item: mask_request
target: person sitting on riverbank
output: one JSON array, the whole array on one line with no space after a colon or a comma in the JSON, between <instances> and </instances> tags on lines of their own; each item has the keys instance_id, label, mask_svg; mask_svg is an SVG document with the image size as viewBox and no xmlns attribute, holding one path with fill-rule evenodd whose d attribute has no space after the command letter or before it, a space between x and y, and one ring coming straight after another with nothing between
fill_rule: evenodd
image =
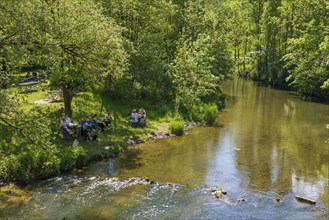
<instances>
[{"instance_id":1,"label":"person sitting on riverbank","mask_svg":"<svg viewBox=\"0 0 329 220\"><path fill-rule=\"evenodd\" d=\"M67 115L65 117L65 123L68 128L72 130L74 126L73 125L71 122L71 118Z\"/></svg>"},{"instance_id":2,"label":"person sitting on riverbank","mask_svg":"<svg viewBox=\"0 0 329 220\"><path fill-rule=\"evenodd\" d=\"M136 113L136 109L134 109L131 114L131 122L132 126L136 127L137 126L139 121L138 118L139 117L137 111Z\"/></svg>"},{"instance_id":3,"label":"person sitting on riverbank","mask_svg":"<svg viewBox=\"0 0 329 220\"><path fill-rule=\"evenodd\" d=\"M70 126L71 122L71 120L69 116L67 114L65 117L65 124L68 126Z\"/></svg>"},{"instance_id":4,"label":"person sitting on riverbank","mask_svg":"<svg viewBox=\"0 0 329 220\"><path fill-rule=\"evenodd\" d=\"M141 126L146 124L146 111L142 108L144 107L140 108L138 113L139 125L141 125Z\"/></svg>"},{"instance_id":5,"label":"person sitting on riverbank","mask_svg":"<svg viewBox=\"0 0 329 220\"><path fill-rule=\"evenodd\" d=\"M65 119L64 117L60 123L60 127L64 135L68 137L71 135L71 131L67 126L65 120Z\"/></svg>"},{"instance_id":6,"label":"person sitting on riverbank","mask_svg":"<svg viewBox=\"0 0 329 220\"><path fill-rule=\"evenodd\" d=\"M92 126L87 120L85 116L83 119L83 121L82 119L80 126L81 124L81 136L82 136L86 139L84 140L88 140L90 136L90 132L92 131Z\"/></svg>"},{"instance_id":7,"label":"person sitting on riverbank","mask_svg":"<svg viewBox=\"0 0 329 220\"><path fill-rule=\"evenodd\" d=\"M93 116L92 114L89 118L88 124L89 123L91 125L92 129L97 129L98 127L96 122L93 118Z\"/></svg>"},{"instance_id":8,"label":"person sitting on riverbank","mask_svg":"<svg viewBox=\"0 0 329 220\"><path fill-rule=\"evenodd\" d=\"M100 121L97 119L97 114L94 114L92 117L93 124L96 124L98 128L99 127L101 130L101 132L104 132L105 125Z\"/></svg>"},{"instance_id":9,"label":"person sitting on riverbank","mask_svg":"<svg viewBox=\"0 0 329 220\"><path fill-rule=\"evenodd\" d=\"M110 128L111 127L112 117L110 112L107 112L107 113L104 119L104 124L105 122L106 127Z\"/></svg>"}]
</instances>

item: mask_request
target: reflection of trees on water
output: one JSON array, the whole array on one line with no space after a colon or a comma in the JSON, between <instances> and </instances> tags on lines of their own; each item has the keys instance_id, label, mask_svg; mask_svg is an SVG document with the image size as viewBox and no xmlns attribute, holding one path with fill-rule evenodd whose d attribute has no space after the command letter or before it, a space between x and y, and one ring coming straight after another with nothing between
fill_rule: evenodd
<instances>
[{"instance_id":1,"label":"reflection of trees on water","mask_svg":"<svg viewBox=\"0 0 329 220\"><path fill-rule=\"evenodd\" d=\"M237 146L241 150L236 152L237 165L239 169L247 172L249 177L249 187L259 190L268 191L273 188L278 194L285 194L292 191L294 178L300 179L314 185L322 178L328 179L328 146L325 142L328 133L325 128L328 106L314 103L304 102L286 92L253 85L255 83L239 79L230 89L230 94L239 97L231 113L235 117L231 132L238 133ZM328 192L328 184L326 184L324 191ZM318 193L323 195L323 191ZM296 176L292 177L293 172Z\"/></svg>"},{"instance_id":2,"label":"reflection of trees on water","mask_svg":"<svg viewBox=\"0 0 329 220\"><path fill-rule=\"evenodd\" d=\"M121 175L127 177L142 176L146 176L153 180L161 182L170 182L186 184L202 184L204 180L209 161L212 161L215 152L219 134L218 129L205 127L203 128L196 128L189 131L190 135L151 142L138 146L138 154L126 152L120 163L122 166Z\"/></svg>"}]
</instances>

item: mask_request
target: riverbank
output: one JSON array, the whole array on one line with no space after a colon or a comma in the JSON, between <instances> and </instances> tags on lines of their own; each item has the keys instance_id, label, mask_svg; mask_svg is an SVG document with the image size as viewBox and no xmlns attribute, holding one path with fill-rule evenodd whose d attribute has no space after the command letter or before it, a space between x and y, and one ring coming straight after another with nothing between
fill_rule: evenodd
<instances>
[{"instance_id":1,"label":"riverbank","mask_svg":"<svg viewBox=\"0 0 329 220\"><path fill-rule=\"evenodd\" d=\"M75 138L65 138L61 132L58 124L64 115L63 108L63 104L60 99L56 102L39 101L46 99L47 94L47 90L39 90L35 92L24 94L17 94L17 97L27 100L19 107L24 115L23 121L40 128L36 130L27 130L22 134L32 133L31 138L27 140L14 129L8 132L8 125L0 122L0 134L3 139L1 148L4 155L8 155L0 163L0 182L13 182L23 184L30 183L54 176L58 175L74 168L81 168L91 161L112 157L116 156L128 146L160 138L172 137L175 132L169 132L169 128L171 123L178 127L176 129L184 130L186 122L169 104L159 103L155 104L146 100L120 100L111 98L102 92L85 92L80 94L73 99L72 105L73 109L72 122L79 124L84 117L94 114L98 114L98 119L103 119L106 112L111 112L113 119L110 129L102 133L97 133L97 140L88 142L79 136L77 138L79 142L78 146L72 147ZM142 107L147 111L147 126L137 127L130 126L130 116L132 109L138 109ZM206 120L218 114L218 110L208 112L214 107L205 108L204 112ZM192 127L196 125L190 123L187 127Z\"/></svg>"}]
</instances>

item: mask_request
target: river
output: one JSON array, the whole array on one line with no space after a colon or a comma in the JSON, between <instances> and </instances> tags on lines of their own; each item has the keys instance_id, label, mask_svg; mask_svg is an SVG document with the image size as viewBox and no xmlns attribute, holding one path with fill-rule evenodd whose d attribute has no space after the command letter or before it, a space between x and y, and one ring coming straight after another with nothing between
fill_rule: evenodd
<instances>
[{"instance_id":1,"label":"river","mask_svg":"<svg viewBox=\"0 0 329 220\"><path fill-rule=\"evenodd\" d=\"M12 198L0 201L0 218L9 219L90 219L328 219L329 201L329 146L328 139L329 109L328 105L301 101L295 93L272 89L244 79L236 79L224 83L221 88L227 96L226 108L220 114L219 119L220 127L199 127L189 130L187 136L159 140L132 147L117 158L93 163L86 169L43 181L37 184L23 188L12 186L2 187L0 193L10 192ZM222 188L228 193L217 199L211 191L215 187ZM315 205L300 202L295 199L296 194L316 201Z\"/></svg>"}]
</instances>

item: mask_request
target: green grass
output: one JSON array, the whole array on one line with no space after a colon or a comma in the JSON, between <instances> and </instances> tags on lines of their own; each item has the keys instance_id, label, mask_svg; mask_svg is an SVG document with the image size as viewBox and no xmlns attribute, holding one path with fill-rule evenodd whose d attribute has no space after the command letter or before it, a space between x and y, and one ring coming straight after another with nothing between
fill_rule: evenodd
<instances>
[{"instance_id":1,"label":"green grass","mask_svg":"<svg viewBox=\"0 0 329 220\"><path fill-rule=\"evenodd\" d=\"M72 106L73 108L72 122L80 124L84 116L88 116L97 113L99 121L103 119L107 111L111 112L113 118L112 127L109 131L99 134L97 140L88 142L82 139L82 137L78 137L81 146L87 150L88 161L103 156L105 146L110 146L117 150L125 148L125 139L138 137L141 139L145 139L149 133L154 133L159 124L163 122L169 122L172 118L174 114L169 106L150 103L145 100L133 100L135 101L113 99L99 91L93 92L85 92L73 98ZM59 111L63 106L62 102L57 103L39 104L35 104L34 102L41 99L45 99L48 95L49 89L45 86L41 86L37 91L29 93L18 93L17 88L11 88L10 91L15 96L23 100L21 107L22 110L27 111L36 106L43 108L52 122L51 126L53 131L53 142L58 148L62 149L72 145L74 139L67 139L61 134L59 126L60 120L65 114ZM132 109L138 109L142 107L147 111L147 125L143 127L133 128L129 122ZM20 144L20 141L10 136L6 135L5 125L0 126L0 136L5 138L1 138L0 143L6 144Z\"/></svg>"}]
</instances>

